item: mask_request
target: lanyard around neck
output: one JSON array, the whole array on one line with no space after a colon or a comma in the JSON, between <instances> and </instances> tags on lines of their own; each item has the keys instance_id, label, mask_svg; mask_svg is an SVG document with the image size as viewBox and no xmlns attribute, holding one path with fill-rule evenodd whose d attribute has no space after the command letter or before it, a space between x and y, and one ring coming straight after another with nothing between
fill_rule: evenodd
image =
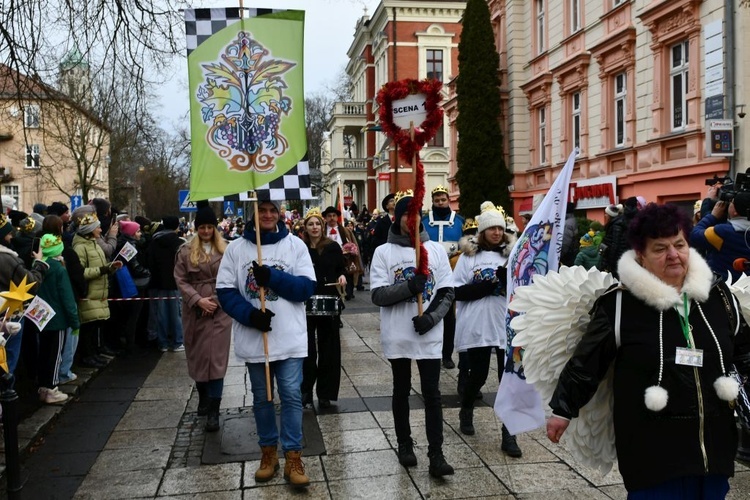
<instances>
[{"instance_id":1,"label":"lanyard around neck","mask_svg":"<svg viewBox=\"0 0 750 500\"><path fill-rule=\"evenodd\" d=\"M688 301L686 293L683 293L683 298L684 316L678 313L678 316L680 320L682 331L687 343L687 347L692 349L691 334L691 327L689 323L688 315L689 315Z\"/></svg>"}]
</instances>

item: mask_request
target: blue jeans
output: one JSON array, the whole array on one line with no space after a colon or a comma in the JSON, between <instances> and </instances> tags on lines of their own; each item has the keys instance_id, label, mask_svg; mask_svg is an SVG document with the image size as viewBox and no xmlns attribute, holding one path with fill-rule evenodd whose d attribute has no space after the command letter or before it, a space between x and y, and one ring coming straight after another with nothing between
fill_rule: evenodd
<instances>
[{"instance_id":1,"label":"blue jeans","mask_svg":"<svg viewBox=\"0 0 750 500\"><path fill-rule=\"evenodd\" d=\"M73 335L72 333L72 329L68 328L66 331L65 344L62 353L62 357L59 370L59 378L63 381L70 380L72 377L72 372L71 370L75 353L77 348L79 338L79 334Z\"/></svg>"},{"instance_id":2,"label":"blue jeans","mask_svg":"<svg viewBox=\"0 0 750 500\"><path fill-rule=\"evenodd\" d=\"M152 301L156 308L156 312L158 339L159 348L176 347L183 344L183 333L181 317L181 306L179 298L180 294L178 290L154 290L154 297L170 297L170 299L160 299ZM170 345L169 341L170 333L173 335L172 344Z\"/></svg>"},{"instance_id":3,"label":"blue jeans","mask_svg":"<svg viewBox=\"0 0 750 500\"><path fill-rule=\"evenodd\" d=\"M301 390L303 358L290 358L270 363L271 387L272 394L274 389L274 378L278 386L278 391L281 404L280 420L281 424L281 443L283 452L302 450L302 413ZM277 428L275 410L273 401L267 401L265 373L265 363L246 363L251 383L251 388L253 395L253 411L258 433L260 446L277 446L279 439L279 432Z\"/></svg>"}]
</instances>

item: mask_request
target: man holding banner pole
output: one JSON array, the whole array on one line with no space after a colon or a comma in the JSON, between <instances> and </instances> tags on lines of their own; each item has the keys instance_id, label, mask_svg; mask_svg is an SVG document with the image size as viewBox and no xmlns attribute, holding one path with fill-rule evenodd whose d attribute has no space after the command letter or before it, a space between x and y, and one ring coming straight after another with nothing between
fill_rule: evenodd
<instances>
[{"instance_id":1,"label":"man holding banner pole","mask_svg":"<svg viewBox=\"0 0 750 500\"><path fill-rule=\"evenodd\" d=\"M286 459L284 476L293 486L306 486L310 483L301 460L302 442L302 412L301 389L303 360L308 354L306 313L304 302L313 294L316 286L314 268L305 244L302 240L289 233L284 222L279 220L279 201L258 200L257 224L247 223L242 236L228 244L219 269L216 287L221 306L233 320L235 355L246 362L253 395L253 409L262 455L261 464L255 475L256 482L265 482L274 478L279 467L277 448L279 440ZM266 355L270 366L271 390L275 379L281 404L281 430L277 429L275 408L266 384ZM264 338L267 334L267 354L265 354ZM262 287L266 298L262 303ZM260 231L256 233L256 224Z\"/></svg>"}]
</instances>

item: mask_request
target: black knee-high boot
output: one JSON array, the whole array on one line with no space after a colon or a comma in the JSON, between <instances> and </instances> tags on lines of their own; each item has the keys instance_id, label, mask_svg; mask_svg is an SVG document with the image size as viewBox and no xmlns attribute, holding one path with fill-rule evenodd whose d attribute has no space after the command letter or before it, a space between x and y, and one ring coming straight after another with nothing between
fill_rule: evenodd
<instances>
[{"instance_id":1,"label":"black knee-high boot","mask_svg":"<svg viewBox=\"0 0 750 500\"><path fill-rule=\"evenodd\" d=\"M196 386L199 397L197 412L197 416L207 416L209 408L208 383L206 382L196 382Z\"/></svg>"},{"instance_id":2,"label":"black knee-high boot","mask_svg":"<svg viewBox=\"0 0 750 500\"><path fill-rule=\"evenodd\" d=\"M209 401L208 415L206 424L205 428L206 432L215 432L219 430L220 426L219 413L221 401L221 398L210 398Z\"/></svg>"}]
</instances>

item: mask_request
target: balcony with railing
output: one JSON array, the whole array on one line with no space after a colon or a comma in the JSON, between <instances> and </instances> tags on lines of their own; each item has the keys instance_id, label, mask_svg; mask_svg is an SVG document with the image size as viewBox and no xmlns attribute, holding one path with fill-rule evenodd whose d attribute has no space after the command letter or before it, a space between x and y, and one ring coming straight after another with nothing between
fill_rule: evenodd
<instances>
[{"instance_id":1,"label":"balcony with railing","mask_svg":"<svg viewBox=\"0 0 750 500\"><path fill-rule=\"evenodd\" d=\"M359 171L366 172L367 165L366 163L366 159L362 158L335 158L331 163L331 171L339 170L343 170L347 172L355 172Z\"/></svg>"},{"instance_id":2,"label":"balcony with railing","mask_svg":"<svg viewBox=\"0 0 750 500\"><path fill-rule=\"evenodd\" d=\"M336 127L353 127L358 130L365 126L366 122L366 108L364 102L336 102L331 117L329 124L329 129Z\"/></svg>"}]
</instances>

